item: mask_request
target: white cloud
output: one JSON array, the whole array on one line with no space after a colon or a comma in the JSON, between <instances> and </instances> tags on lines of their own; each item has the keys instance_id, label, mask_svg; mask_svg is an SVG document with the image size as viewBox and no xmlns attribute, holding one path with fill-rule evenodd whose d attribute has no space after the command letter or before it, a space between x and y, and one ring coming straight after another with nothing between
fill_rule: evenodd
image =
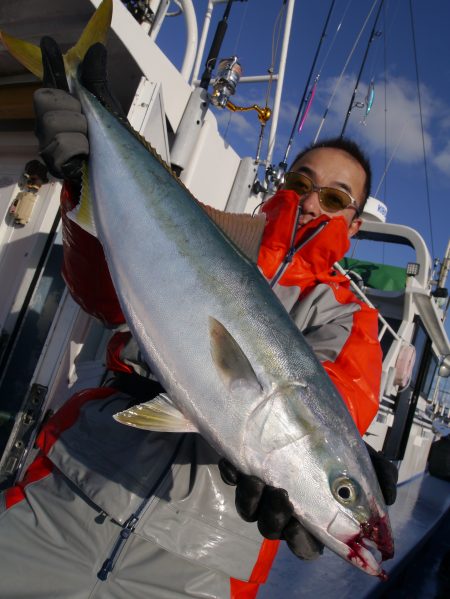
<instances>
[{"instance_id":1,"label":"white cloud","mask_svg":"<svg viewBox=\"0 0 450 599\"><path fill-rule=\"evenodd\" d=\"M287 123L291 128L293 124L297 115L298 110L298 106L294 102L288 101L282 101L280 107L279 120L280 124Z\"/></svg>"},{"instance_id":2,"label":"white cloud","mask_svg":"<svg viewBox=\"0 0 450 599\"><path fill-rule=\"evenodd\" d=\"M215 115L218 123L223 131L228 128L243 135L247 135L253 133L254 128L247 118L244 114L237 112L233 113L228 110L224 109L225 110L215 111Z\"/></svg>"},{"instance_id":3,"label":"white cloud","mask_svg":"<svg viewBox=\"0 0 450 599\"><path fill-rule=\"evenodd\" d=\"M365 106L362 108L355 106L352 110L347 132L357 133L359 137L363 138L370 148L375 151L383 151L386 145L389 153L395 152L395 159L404 163L413 163L422 159L423 154L421 125L416 86L412 82L400 77L388 78L386 89L386 110L384 99L384 83L375 84L375 98L369 115L365 118ZM338 120L342 125L355 83L355 77L348 75L343 78L335 95L328 118ZM421 89L422 111L422 119L424 127L424 135L425 148L428 153L432 148L432 142L429 130L432 118L438 104L424 85ZM326 103L336 84L336 79L328 79L322 83L319 97ZM363 82L359 87L355 101L364 104L366 99L368 84Z\"/></svg>"},{"instance_id":4,"label":"white cloud","mask_svg":"<svg viewBox=\"0 0 450 599\"><path fill-rule=\"evenodd\" d=\"M450 142L447 142L443 149L437 153L434 157L433 162L437 168L438 168L445 174L450 177Z\"/></svg>"}]
</instances>

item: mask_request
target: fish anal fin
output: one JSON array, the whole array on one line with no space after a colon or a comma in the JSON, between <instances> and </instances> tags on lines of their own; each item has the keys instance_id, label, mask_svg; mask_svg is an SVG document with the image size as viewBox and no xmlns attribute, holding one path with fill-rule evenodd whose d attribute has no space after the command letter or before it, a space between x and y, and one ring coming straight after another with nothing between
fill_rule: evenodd
<instances>
[{"instance_id":1,"label":"fish anal fin","mask_svg":"<svg viewBox=\"0 0 450 599\"><path fill-rule=\"evenodd\" d=\"M128 409L118 413L113 416L115 420L123 424L142 429L160 432L171 432L175 433L198 432L196 427L176 408L170 399L166 394L161 394L147 402L139 404Z\"/></svg>"},{"instance_id":2,"label":"fish anal fin","mask_svg":"<svg viewBox=\"0 0 450 599\"><path fill-rule=\"evenodd\" d=\"M202 207L211 219L243 253L246 256L252 261L256 263L266 220L265 215L261 214L254 216L248 214L230 213L216 209L210 206L200 203Z\"/></svg>"},{"instance_id":3,"label":"fish anal fin","mask_svg":"<svg viewBox=\"0 0 450 599\"><path fill-rule=\"evenodd\" d=\"M72 210L67 213L67 217L87 232L97 238L97 232L95 224L90 193L88 170L88 165L86 161L82 164L82 181L80 198L79 202Z\"/></svg>"},{"instance_id":4,"label":"fish anal fin","mask_svg":"<svg viewBox=\"0 0 450 599\"><path fill-rule=\"evenodd\" d=\"M248 359L237 342L224 326L217 320L213 317L209 317L210 342L211 354L214 364L221 379L227 388L232 392L238 389L250 388L261 393L262 387Z\"/></svg>"}]
</instances>

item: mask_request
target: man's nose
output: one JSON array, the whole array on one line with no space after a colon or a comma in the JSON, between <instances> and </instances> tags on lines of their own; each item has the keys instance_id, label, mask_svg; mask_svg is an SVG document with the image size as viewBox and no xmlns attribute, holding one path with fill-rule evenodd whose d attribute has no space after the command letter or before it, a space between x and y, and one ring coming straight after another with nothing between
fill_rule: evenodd
<instances>
[{"instance_id":1,"label":"man's nose","mask_svg":"<svg viewBox=\"0 0 450 599\"><path fill-rule=\"evenodd\" d=\"M317 191L312 191L306 195L301 201L301 208L303 214L309 214L316 217L321 215L322 211L321 206L319 200L319 196Z\"/></svg>"}]
</instances>

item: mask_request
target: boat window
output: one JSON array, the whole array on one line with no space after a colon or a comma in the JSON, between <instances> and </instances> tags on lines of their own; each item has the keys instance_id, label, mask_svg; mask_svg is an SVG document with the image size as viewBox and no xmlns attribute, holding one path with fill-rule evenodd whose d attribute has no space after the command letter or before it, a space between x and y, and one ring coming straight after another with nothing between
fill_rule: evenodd
<instances>
[{"instance_id":1,"label":"boat window","mask_svg":"<svg viewBox=\"0 0 450 599\"><path fill-rule=\"evenodd\" d=\"M433 354L430 360L427 372L424 379L424 383L421 392L426 398L430 395L433 383L435 381L437 372L438 365L438 361L437 357Z\"/></svg>"},{"instance_id":2,"label":"boat window","mask_svg":"<svg viewBox=\"0 0 450 599\"><path fill-rule=\"evenodd\" d=\"M394 421L392 426L389 430L384 443L383 452L389 458L395 460L400 460L404 458L410 432L413 422L419 396L428 383L429 371L433 369L431 365L433 355L431 351L431 341L426 332L419 318L415 318L416 327L413 341L416 351L416 361L413 368L410 385L405 389L399 392L395 400L394 415Z\"/></svg>"},{"instance_id":3,"label":"boat window","mask_svg":"<svg viewBox=\"0 0 450 599\"><path fill-rule=\"evenodd\" d=\"M416 351L416 360L413 369L412 373L410 386L415 387L417 382L418 374L423 361L423 356L426 343L427 343L428 337L421 323L417 325L414 344ZM426 377L423 378L424 382Z\"/></svg>"},{"instance_id":4,"label":"boat window","mask_svg":"<svg viewBox=\"0 0 450 599\"><path fill-rule=\"evenodd\" d=\"M383 359L384 359L394 340L392 333L387 329L381 338L380 343L383 355ZM385 319L396 333L398 331L401 323L401 319L393 318L386 317ZM382 329L383 325L379 320L379 331Z\"/></svg>"}]
</instances>

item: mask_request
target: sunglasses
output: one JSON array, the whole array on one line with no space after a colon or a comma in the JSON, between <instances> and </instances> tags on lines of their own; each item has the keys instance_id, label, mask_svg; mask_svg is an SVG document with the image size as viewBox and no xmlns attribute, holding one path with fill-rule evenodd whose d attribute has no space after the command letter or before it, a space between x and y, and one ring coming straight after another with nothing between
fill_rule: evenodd
<instances>
[{"instance_id":1,"label":"sunglasses","mask_svg":"<svg viewBox=\"0 0 450 599\"><path fill-rule=\"evenodd\" d=\"M360 210L355 199L349 194L342 190L330 187L322 187L316 186L310 178L303 174L298 172L291 171L286 173L283 189L295 191L300 196L308 195L313 192L317 192L320 204L324 211L331 213L337 212L349 208L353 208L358 216L360 214Z\"/></svg>"}]
</instances>

